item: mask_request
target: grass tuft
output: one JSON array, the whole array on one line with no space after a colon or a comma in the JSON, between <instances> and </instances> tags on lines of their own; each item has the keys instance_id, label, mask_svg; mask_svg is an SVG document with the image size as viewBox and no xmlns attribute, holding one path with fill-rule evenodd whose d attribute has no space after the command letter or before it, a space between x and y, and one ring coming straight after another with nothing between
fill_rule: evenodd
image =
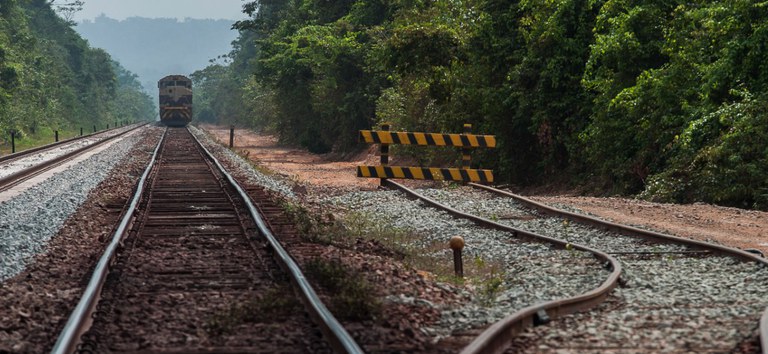
<instances>
[{"instance_id":1,"label":"grass tuft","mask_svg":"<svg viewBox=\"0 0 768 354\"><path fill-rule=\"evenodd\" d=\"M285 317L296 311L301 309L302 305L294 295L290 286L287 285L272 289L262 296L246 302L232 304L228 307L213 315L207 321L205 327L209 335L216 336L224 335L232 333L236 327L248 323L258 323L272 321L274 318Z\"/></svg>"},{"instance_id":2,"label":"grass tuft","mask_svg":"<svg viewBox=\"0 0 768 354\"><path fill-rule=\"evenodd\" d=\"M306 275L317 283L320 287L333 294L331 300L331 310L339 319L356 320L366 320L378 317L381 312L381 304L378 299L374 297L374 288L360 273L350 270L337 260L327 260L319 258L314 258L307 263L304 270Z\"/></svg>"}]
</instances>

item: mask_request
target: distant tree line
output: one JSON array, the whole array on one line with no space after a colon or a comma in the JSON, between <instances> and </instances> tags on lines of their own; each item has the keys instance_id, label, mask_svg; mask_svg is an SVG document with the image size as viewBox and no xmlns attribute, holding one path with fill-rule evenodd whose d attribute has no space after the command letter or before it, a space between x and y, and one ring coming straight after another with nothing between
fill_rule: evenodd
<instances>
[{"instance_id":1,"label":"distant tree line","mask_svg":"<svg viewBox=\"0 0 768 354\"><path fill-rule=\"evenodd\" d=\"M186 75L207 65L207 61L213 57L231 50L231 43L238 34L230 29L234 21L230 20L197 19L155 18L131 17L122 20L112 19L103 14L92 20L83 20L75 29L94 46L105 49L114 58L138 75L146 91L155 97L157 90L157 82L166 75L177 74Z\"/></svg>"},{"instance_id":2,"label":"distant tree line","mask_svg":"<svg viewBox=\"0 0 768 354\"><path fill-rule=\"evenodd\" d=\"M472 123L476 132L497 134L500 149L481 154L479 164L495 169L498 180L519 184L556 183L589 188L603 194L637 194L660 201L703 202L768 209L768 4L749 0L667 0L339 0L258 0L243 6L250 19L235 24L241 35L229 56L194 74L202 119L274 130L284 142L299 144L314 152L345 151L356 147L356 130L371 127L383 121L393 122L397 129L459 132L463 123Z\"/></svg>"},{"instance_id":3,"label":"distant tree line","mask_svg":"<svg viewBox=\"0 0 768 354\"><path fill-rule=\"evenodd\" d=\"M96 125L103 128L108 124L122 121L153 120L157 114L152 99L142 91L136 76L123 68L102 50L93 48L73 30L71 21L58 15L52 7L52 2L47 0L0 0L0 135L0 142L7 140L11 131L15 131L19 136L33 135L44 129L69 130Z\"/></svg>"}]
</instances>

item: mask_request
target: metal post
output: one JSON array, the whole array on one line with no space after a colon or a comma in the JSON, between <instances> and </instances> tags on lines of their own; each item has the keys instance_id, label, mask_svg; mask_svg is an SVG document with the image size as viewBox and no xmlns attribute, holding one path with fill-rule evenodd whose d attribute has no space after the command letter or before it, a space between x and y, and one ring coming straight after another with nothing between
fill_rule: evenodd
<instances>
[{"instance_id":1,"label":"metal post","mask_svg":"<svg viewBox=\"0 0 768 354\"><path fill-rule=\"evenodd\" d=\"M456 276L463 279L463 268L462 251L465 245L464 240L461 236L453 236L450 240L449 245L453 252L454 268Z\"/></svg>"},{"instance_id":2,"label":"metal post","mask_svg":"<svg viewBox=\"0 0 768 354\"><path fill-rule=\"evenodd\" d=\"M388 166L389 156L389 144L381 143L380 152L380 164L384 167ZM390 131L391 125L390 123L382 123L381 128L382 131ZM381 177L380 180L380 186L384 186L386 183L386 177Z\"/></svg>"},{"instance_id":3,"label":"metal post","mask_svg":"<svg viewBox=\"0 0 768 354\"><path fill-rule=\"evenodd\" d=\"M234 125L231 125L230 128L229 146L230 149L233 148L234 138Z\"/></svg>"},{"instance_id":4,"label":"metal post","mask_svg":"<svg viewBox=\"0 0 768 354\"><path fill-rule=\"evenodd\" d=\"M96 125L93 125L93 131L94 133L98 130L96 130Z\"/></svg>"},{"instance_id":5,"label":"metal post","mask_svg":"<svg viewBox=\"0 0 768 354\"><path fill-rule=\"evenodd\" d=\"M10 135L11 133L11 141L12 149L12 153L14 153L16 152L15 143L15 130L11 130Z\"/></svg>"},{"instance_id":6,"label":"metal post","mask_svg":"<svg viewBox=\"0 0 768 354\"><path fill-rule=\"evenodd\" d=\"M108 131L109 127L109 123L106 124L106 128Z\"/></svg>"},{"instance_id":7,"label":"metal post","mask_svg":"<svg viewBox=\"0 0 768 354\"><path fill-rule=\"evenodd\" d=\"M462 148L462 169L470 169L471 161L471 156L470 154L471 150L470 148L466 146ZM463 129L463 134L467 135L471 134L472 126L471 124L464 124Z\"/></svg>"},{"instance_id":8,"label":"metal post","mask_svg":"<svg viewBox=\"0 0 768 354\"><path fill-rule=\"evenodd\" d=\"M84 128L80 127L80 136L83 136L83 129Z\"/></svg>"},{"instance_id":9,"label":"metal post","mask_svg":"<svg viewBox=\"0 0 768 354\"><path fill-rule=\"evenodd\" d=\"M54 131L55 135L55 142L58 142L59 140L59 134L58 130L56 130Z\"/></svg>"}]
</instances>

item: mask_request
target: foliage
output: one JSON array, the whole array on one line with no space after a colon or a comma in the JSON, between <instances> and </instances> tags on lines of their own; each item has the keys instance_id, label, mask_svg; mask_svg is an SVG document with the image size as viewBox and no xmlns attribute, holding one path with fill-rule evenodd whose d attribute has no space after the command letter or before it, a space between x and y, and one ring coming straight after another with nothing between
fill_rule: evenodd
<instances>
[{"instance_id":1,"label":"foliage","mask_svg":"<svg viewBox=\"0 0 768 354\"><path fill-rule=\"evenodd\" d=\"M276 131L284 142L302 145L315 152L353 150L356 130L391 121L397 130L458 132L464 122L473 124L475 132L496 134L500 146L494 151L479 151L472 156L475 164L495 170L498 181L526 184L541 183L588 184L600 193L641 194L649 198L690 202L697 200L764 208L768 181L760 177L765 156L763 136L764 105L759 104L768 91L768 4L747 0L546 0L394 0L329 2L317 0L255 1L244 6L250 18L235 25L240 34L226 80L235 86L226 86L241 104L248 124ZM439 159L433 154L415 156L419 160ZM213 117L226 110L212 109Z\"/></svg>"},{"instance_id":2,"label":"foliage","mask_svg":"<svg viewBox=\"0 0 768 354\"><path fill-rule=\"evenodd\" d=\"M741 96L741 100L733 103L725 103L715 111L698 120L692 122L675 141L673 148L680 151L674 162L674 167L652 177L643 194L650 199L672 202L684 202L703 201L725 205L750 208L768 209L768 130L768 106L765 94L757 98L745 91L731 93Z\"/></svg>"},{"instance_id":3,"label":"foliage","mask_svg":"<svg viewBox=\"0 0 768 354\"><path fill-rule=\"evenodd\" d=\"M765 93L765 74L758 69L765 66L765 6L748 1L730 0L726 1L668 2L642 2L610 1L603 7L598 23L599 34L585 73L585 84L598 93L591 125L582 133L591 163L621 191L636 192L648 183L647 177L659 174L681 176L681 170L695 155L703 153L731 128L717 123L717 119L701 119L716 113L723 106L730 107L740 99L731 93L743 86L748 92ZM687 131L690 140L682 146L676 140ZM687 177L674 182L682 185L691 182ZM756 63L755 58L762 58L762 63Z\"/></svg>"},{"instance_id":4,"label":"foliage","mask_svg":"<svg viewBox=\"0 0 768 354\"><path fill-rule=\"evenodd\" d=\"M280 284L257 297L243 302L233 302L229 307L222 309L208 318L205 324L205 329L210 335L217 336L230 335L240 326L248 324L269 322L277 318L287 317L301 309L302 305L293 292L290 284Z\"/></svg>"},{"instance_id":5,"label":"foliage","mask_svg":"<svg viewBox=\"0 0 768 354\"><path fill-rule=\"evenodd\" d=\"M79 127L92 125L105 126L115 121L152 119L155 115L154 105L148 96L141 94L134 77L115 63L104 50L91 48L71 27L71 23L57 15L49 1L42 0L12 1L0 1L0 111L0 133L4 141L12 130L21 138L46 133L50 130L75 130ZM78 5L76 1L65 5L75 11Z\"/></svg>"},{"instance_id":6,"label":"foliage","mask_svg":"<svg viewBox=\"0 0 768 354\"><path fill-rule=\"evenodd\" d=\"M314 280L323 289L332 294L331 302L332 312L341 319L358 320L367 320L372 319L379 315L381 305L374 295L374 288L361 274L349 269L338 260L325 260L318 257L309 261L305 267L305 272L309 278Z\"/></svg>"}]
</instances>

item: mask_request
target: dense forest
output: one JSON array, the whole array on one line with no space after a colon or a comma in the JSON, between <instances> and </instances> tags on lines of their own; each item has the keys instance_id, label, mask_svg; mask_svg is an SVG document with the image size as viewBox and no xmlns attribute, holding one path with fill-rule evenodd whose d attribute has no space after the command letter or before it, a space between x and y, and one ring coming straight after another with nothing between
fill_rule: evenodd
<instances>
[{"instance_id":1,"label":"dense forest","mask_svg":"<svg viewBox=\"0 0 768 354\"><path fill-rule=\"evenodd\" d=\"M119 65L103 50L93 48L74 31L72 22L59 15L56 11L74 11L70 8L58 7L49 0L0 0L0 144L7 144L12 131L21 139L32 139L52 136L54 129L71 134L85 126L87 132L92 125L101 129L125 121L153 120L157 114L152 99L142 91L136 76Z\"/></svg>"},{"instance_id":2,"label":"dense forest","mask_svg":"<svg viewBox=\"0 0 768 354\"><path fill-rule=\"evenodd\" d=\"M240 35L225 62L215 63L193 74L197 89L198 118L265 129L276 132L284 142L301 145L315 152L356 150L356 131L388 120L398 130L459 132L463 123L473 123L475 132L498 135L499 149L477 154L480 166L494 169L498 180L523 185L547 183L585 188L594 193L636 195L660 201L690 202L699 201L768 210L768 2L746 0L342 0L258 0L243 6L250 18L235 25Z\"/></svg>"}]
</instances>

